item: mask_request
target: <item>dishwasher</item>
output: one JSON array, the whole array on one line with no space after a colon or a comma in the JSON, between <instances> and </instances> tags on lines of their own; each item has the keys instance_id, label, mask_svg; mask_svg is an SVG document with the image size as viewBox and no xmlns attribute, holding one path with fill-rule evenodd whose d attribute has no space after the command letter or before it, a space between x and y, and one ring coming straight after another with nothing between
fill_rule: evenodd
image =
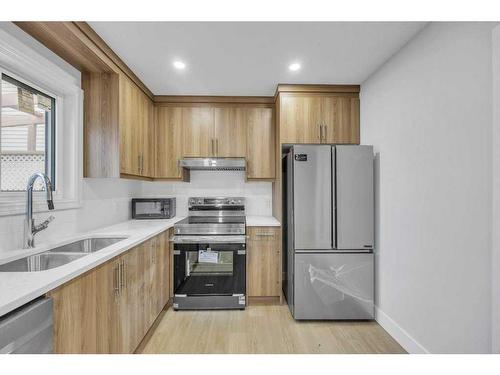
<instances>
[{"instance_id":1,"label":"dishwasher","mask_svg":"<svg viewBox=\"0 0 500 375\"><path fill-rule=\"evenodd\" d=\"M19 354L48 354L53 352L53 303L51 298L42 297L24 305L0 318L0 354L18 353Z\"/></svg>"}]
</instances>

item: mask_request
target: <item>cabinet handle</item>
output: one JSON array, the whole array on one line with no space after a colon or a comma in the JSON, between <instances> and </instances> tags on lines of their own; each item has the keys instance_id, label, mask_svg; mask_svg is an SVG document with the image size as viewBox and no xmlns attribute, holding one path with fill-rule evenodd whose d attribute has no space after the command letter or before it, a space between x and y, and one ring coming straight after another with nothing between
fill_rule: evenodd
<instances>
[{"instance_id":1,"label":"cabinet handle","mask_svg":"<svg viewBox=\"0 0 500 375\"><path fill-rule=\"evenodd\" d=\"M324 129L324 137L326 143L327 140L327 128L326 124L323 125Z\"/></svg>"},{"instance_id":2,"label":"cabinet handle","mask_svg":"<svg viewBox=\"0 0 500 375\"><path fill-rule=\"evenodd\" d=\"M141 174L144 174L144 158L142 153L141 156Z\"/></svg>"},{"instance_id":3,"label":"cabinet handle","mask_svg":"<svg viewBox=\"0 0 500 375\"><path fill-rule=\"evenodd\" d=\"M138 155L138 168L137 166L138 174L142 173L141 172L141 155Z\"/></svg>"},{"instance_id":4,"label":"cabinet handle","mask_svg":"<svg viewBox=\"0 0 500 375\"><path fill-rule=\"evenodd\" d=\"M123 259L120 264L120 293L122 289L123 288L125 287L125 263Z\"/></svg>"},{"instance_id":5,"label":"cabinet handle","mask_svg":"<svg viewBox=\"0 0 500 375\"><path fill-rule=\"evenodd\" d=\"M212 137L211 142L211 154L213 157L214 153L214 140Z\"/></svg>"},{"instance_id":6,"label":"cabinet handle","mask_svg":"<svg viewBox=\"0 0 500 375\"><path fill-rule=\"evenodd\" d=\"M119 269L120 267L118 264L113 270L114 275L113 276L113 281L114 285L113 289L116 295L119 295L120 293L120 273Z\"/></svg>"},{"instance_id":7,"label":"cabinet handle","mask_svg":"<svg viewBox=\"0 0 500 375\"><path fill-rule=\"evenodd\" d=\"M319 130L319 138L321 144L322 141L322 126L318 124Z\"/></svg>"},{"instance_id":8,"label":"cabinet handle","mask_svg":"<svg viewBox=\"0 0 500 375\"><path fill-rule=\"evenodd\" d=\"M217 138L216 140L216 156L218 156L219 148L219 143Z\"/></svg>"},{"instance_id":9,"label":"cabinet handle","mask_svg":"<svg viewBox=\"0 0 500 375\"><path fill-rule=\"evenodd\" d=\"M256 236L268 237L273 236L274 238L275 233L256 233Z\"/></svg>"}]
</instances>

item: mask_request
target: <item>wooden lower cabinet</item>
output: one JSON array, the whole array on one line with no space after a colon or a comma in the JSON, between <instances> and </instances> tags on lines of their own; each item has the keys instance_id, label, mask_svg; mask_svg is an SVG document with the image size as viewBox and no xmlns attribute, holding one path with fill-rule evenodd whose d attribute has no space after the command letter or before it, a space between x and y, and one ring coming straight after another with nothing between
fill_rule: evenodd
<instances>
[{"instance_id":1,"label":"wooden lower cabinet","mask_svg":"<svg viewBox=\"0 0 500 375\"><path fill-rule=\"evenodd\" d=\"M247 293L248 297L279 297L281 294L281 227L247 227L247 233L248 237L247 244Z\"/></svg>"},{"instance_id":2,"label":"wooden lower cabinet","mask_svg":"<svg viewBox=\"0 0 500 375\"><path fill-rule=\"evenodd\" d=\"M97 334L96 325L96 310L97 302L95 298L96 284L96 274L92 272L79 277L48 293L49 296L53 298L54 326L54 353L93 353L97 352L96 341L95 339Z\"/></svg>"},{"instance_id":3,"label":"wooden lower cabinet","mask_svg":"<svg viewBox=\"0 0 500 375\"><path fill-rule=\"evenodd\" d=\"M167 231L133 248L125 253L48 293L54 300L54 347L56 353L133 353L162 310L168 302L170 278L170 257Z\"/></svg>"},{"instance_id":4,"label":"wooden lower cabinet","mask_svg":"<svg viewBox=\"0 0 500 375\"><path fill-rule=\"evenodd\" d=\"M170 270L171 266L170 255L170 238L173 234L173 227L167 231L163 232L158 238L159 244L157 248L156 266L157 274L160 277L157 281L159 284L157 309L158 315L169 301L170 295Z\"/></svg>"},{"instance_id":5,"label":"wooden lower cabinet","mask_svg":"<svg viewBox=\"0 0 500 375\"><path fill-rule=\"evenodd\" d=\"M118 257L100 266L90 274L95 274L98 287L95 288L96 298L96 312L95 310L97 333L96 338L96 353L110 353L112 354L125 352L122 330L122 311L125 310L123 300L120 295L120 270L122 257ZM56 326L60 324L60 319L56 316L54 320Z\"/></svg>"}]
</instances>

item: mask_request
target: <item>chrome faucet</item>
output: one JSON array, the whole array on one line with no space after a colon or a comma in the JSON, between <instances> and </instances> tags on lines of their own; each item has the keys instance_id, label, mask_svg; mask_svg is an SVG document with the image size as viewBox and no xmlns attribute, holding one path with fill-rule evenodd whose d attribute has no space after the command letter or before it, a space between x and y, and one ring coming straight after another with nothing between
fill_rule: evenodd
<instances>
[{"instance_id":1,"label":"chrome faucet","mask_svg":"<svg viewBox=\"0 0 500 375\"><path fill-rule=\"evenodd\" d=\"M52 194L52 185L49 178L44 173L39 172L34 174L29 178L26 191L27 191L27 197L26 216L25 223L24 244L24 248L32 248L35 246L34 235L39 232L47 228L49 224L55 217L51 216L43 222L37 225L35 225L33 217L33 188L34 184L38 178L42 179L46 193L46 198L49 211L54 209Z\"/></svg>"}]
</instances>

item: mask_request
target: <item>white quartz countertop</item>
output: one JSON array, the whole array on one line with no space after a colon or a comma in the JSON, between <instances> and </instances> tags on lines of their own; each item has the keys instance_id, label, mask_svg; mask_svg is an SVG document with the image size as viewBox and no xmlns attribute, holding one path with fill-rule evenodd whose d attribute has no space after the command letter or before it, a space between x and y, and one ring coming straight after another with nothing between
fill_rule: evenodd
<instances>
[{"instance_id":1,"label":"white quartz countertop","mask_svg":"<svg viewBox=\"0 0 500 375\"><path fill-rule=\"evenodd\" d=\"M9 251L0 255L0 264L45 251L55 247L93 236L112 237L127 237L127 238L99 251L87 255L62 266L50 270L35 272L0 272L0 316L9 312L38 297L93 268L151 238L168 229L185 217L176 217L168 220L131 220L89 232L64 238L56 242L46 243L33 249Z\"/></svg>"},{"instance_id":2,"label":"white quartz countertop","mask_svg":"<svg viewBox=\"0 0 500 375\"><path fill-rule=\"evenodd\" d=\"M249 215L251 216L246 216L246 225L249 226L281 226L280 222L275 218L272 216L253 216Z\"/></svg>"}]
</instances>

